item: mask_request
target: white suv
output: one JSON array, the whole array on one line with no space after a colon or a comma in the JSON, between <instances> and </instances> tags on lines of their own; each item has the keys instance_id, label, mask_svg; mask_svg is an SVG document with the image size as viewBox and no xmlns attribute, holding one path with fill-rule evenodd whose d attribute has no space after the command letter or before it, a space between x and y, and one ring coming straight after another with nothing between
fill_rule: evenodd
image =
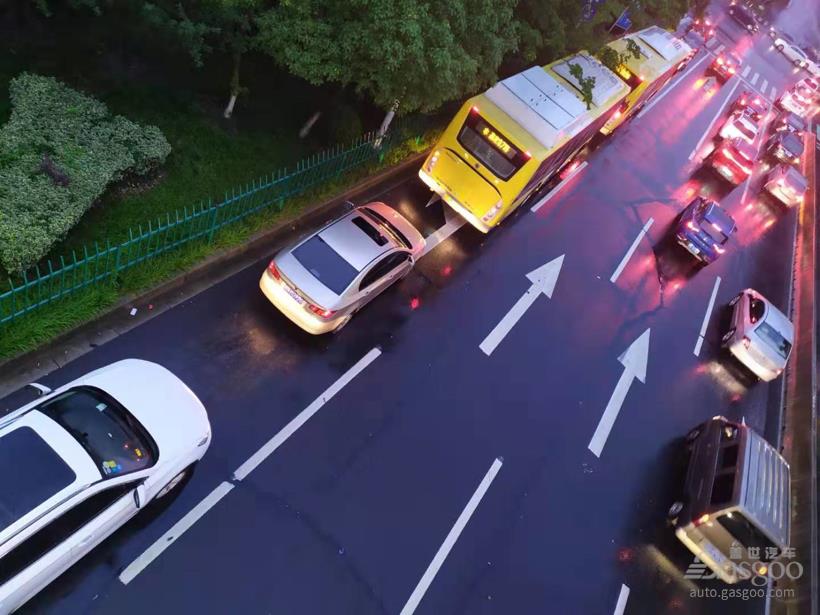
<instances>
[{"instance_id":1,"label":"white suv","mask_svg":"<svg viewBox=\"0 0 820 615\"><path fill-rule=\"evenodd\" d=\"M33 385L46 395L0 419L0 608L0 613L8 613L17 609L156 498L162 498L189 477L195 463L205 454L212 436L205 408L191 390L174 375L160 365L138 360L124 360L95 371L52 392L41 385Z\"/></svg>"}]
</instances>

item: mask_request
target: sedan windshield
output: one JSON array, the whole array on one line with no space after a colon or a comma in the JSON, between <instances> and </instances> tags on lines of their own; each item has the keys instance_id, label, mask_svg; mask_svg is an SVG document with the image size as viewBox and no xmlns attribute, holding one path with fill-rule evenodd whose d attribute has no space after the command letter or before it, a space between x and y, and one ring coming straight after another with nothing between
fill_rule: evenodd
<instances>
[{"instance_id":1,"label":"sedan windshield","mask_svg":"<svg viewBox=\"0 0 820 615\"><path fill-rule=\"evenodd\" d=\"M38 409L69 432L87 452L97 465L103 477L110 477L147 468L154 464L157 454L156 447L144 429L129 412L111 397L99 390L88 387L82 387L67 391L46 402Z\"/></svg>"}]
</instances>

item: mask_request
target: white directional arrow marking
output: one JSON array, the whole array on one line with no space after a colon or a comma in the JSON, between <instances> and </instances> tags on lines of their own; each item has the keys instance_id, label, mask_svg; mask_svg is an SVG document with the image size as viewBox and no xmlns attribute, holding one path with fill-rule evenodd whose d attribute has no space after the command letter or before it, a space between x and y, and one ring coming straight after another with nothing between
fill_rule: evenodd
<instances>
[{"instance_id":1,"label":"white directional arrow marking","mask_svg":"<svg viewBox=\"0 0 820 615\"><path fill-rule=\"evenodd\" d=\"M614 390L588 446L589 450L599 457L632 383L635 378L645 383L649 347L650 329L646 329L627 349L617 360L624 366L624 370Z\"/></svg>"},{"instance_id":2,"label":"white directional arrow marking","mask_svg":"<svg viewBox=\"0 0 820 615\"><path fill-rule=\"evenodd\" d=\"M479 347L488 357L541 294L545 294L550 299L552 295L564 260L564 254L525 275L532 284L526 292L515 304L482 342Z\"/></svg>"}]
</instances>

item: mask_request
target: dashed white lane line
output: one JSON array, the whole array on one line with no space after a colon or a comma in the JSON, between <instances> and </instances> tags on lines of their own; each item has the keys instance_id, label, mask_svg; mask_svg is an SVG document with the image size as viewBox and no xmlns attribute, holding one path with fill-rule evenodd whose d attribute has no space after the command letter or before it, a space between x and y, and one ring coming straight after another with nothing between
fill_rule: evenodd
<instances>
[{"instance_id":1,"label":"dashed white lane line","mask_svg":"<svg viewBox=\"0 0 820 615\"><path fill-rule=\"evenodd\" d=\"M588 161L582 161L575 169L556 185L553 189L531 208L531 212L535 213L545 204L555 196L568 182L582 171L588 165Z\"/></svg>"},{"instance_id":2,"label":"dashed white lane line","mask_svg":"<svg viewBox=\"0 0 820 615\"><path fill-rule=\"evenodd\" d=\"M714 52L717 56L718 55L725 49L725 44L720 44Z\"/></svg>"},{"instance_id":3,"label":"dashed white lane line","mask_svg":"<svg viewBox=\"0 0 820 615\"><path fill-rule=\"evenodd\" d=\"M694 350L694 355L698 357L705 338L706 332L714 306L719 286L720 286L721 280L720 275L716 279L702 324Z\"/></svg>"},{"instance_id":4,"label":"dashed white lane line","mask_svg":"<svg viewBox=\"0 0 820 615\"><path fill-rule=\"evenodd\" d=\"M654 222L654 219L650 217L644 225L633 242L616 269L613 273L610 279L611 283L615 283L625 268L640 242Z\"/></svg>"},{"instance_id":5,"label":"dashed white lane line","mask_svg":"<svg viewBox=\"0 0 820 615\"><path fill-rule=\"evenodd\" d=\"M710 50L716 44L718 39L714 38L710 38L710 39L706 41L705 47Z\"/></svg>"},{"instance_id":6,"label":"dashed white lane line","mask_svg":"<svg viewBox=\"0 0 820 615\"><path fill-rule=\"evenodd\" d=\"M233 479L240 481L246 477L314 415L320 409L367 367L381 355L381 350L373 348L306 408L295 417L271 439L266 443L234 472Z\"/></svg>"},{"instance_id":7,"label":"dashed white lane line","mask_svg":"<svg viewBox=\"0 0 820 615\"><path fill-rule=\"evenodd\" d=\"M625 611L626 606L628 598L630 592L630 588L626 585L622 584L618 599L614 611L614 615L622 615Z\"/></svg>"},{"instance_id":8,"label":"dashed white lane line","mask_svg":"<svg viewBox=\"0 0 820 615\"><path fill-rule=\"evenodd\" d=\"M757 82L761 74L756 72L751 79L750 82L750 83L753 87Z\"/></svg>"},{"instance_id":9,"label":"dashed white lane line","mask_svg":"<svg viewBox=\"0 0 820 615\"><path fill-rule=\"evenodd\" d=\"M713 119L710 122L706 130L690 154L688 160L693 160L699 151L704 141L707 139L711 132L713 124L719 119L727 105L733 100L733 96L735 91L741 82L736 79L734 84L730 90L727 97L721 105Z\"/></svg>"},{"instance_id":10,"label":"dashed white lane line","mask_svg":"<svg viewBox=\"0 0 820 615\"><path fill-rule=\"evenodd\" d=\"M741 74L741 77L746 78L749 73L751 70L751 65L749 65L747 64L743 70Z\"/></svg>"},{"instance_id":11,"label":"dashed white lane line","mask_svg":"<svg viewBox=\"0 0 820 615\"><path fill-rule=\"evenodd\" d=\"M772 87L770 92L770 96L771 100L776 100L777 90L775 87Z\"/></svg>"},{"instance_id":12,"label":"dashed white lane line","mask_svg":"<svg viewBox=\"0 0 820 615\"><path fill-rule=\"evenodd\" d=\"M119 576L119 580L126 585L148 566L209 510L234 488L234 485L228 482L223 482L192 509L127 567L123 571Z\"/></svg>"},{"instance_id":13,"label":"dashed white lane line","mask_svg":"<svg viewBox=\"0 0 820 615\"><path fill-rule=\"evenodd\" d=\"M768 86L768 82L765 78L762 82L760 90L762 95L766 96L766 91Z\"/></svg>"},{"instance_id":14,"label":"dashed white lane line","mask_svg":"<svg viewBox=\"0 0 820 615\"><path fill-rule=\"evenodd\" d=\"M419 257L426 255L442 242L448 238L458 230L466 223L465 219L459 216L454 216L441 227L425 238L426 244Z\"/></svg>"},{"instance_id":15,"label":"dashed white lane line","mask_svg":"<svg viewBox=\"0 0 820 615\"><path fill-rule=\"evenodd\" d=\"M705 54L703 56L677 77L673 83L668 84L660 94L656 96L640 111L636 117L638 119L648 112L680 83L683 79L703 62L712 56Z\"/></svg>"},{"instance_id":16,"label":"dashed white lane line","mask_svg":"<svg viewBox=\"0 0 820 615\"><path fill-rule=\"evenodd\" d=\"M401 611L400 615L412 615L415 611L445 560L474 512L491 485L502 465L502 459L495 459L493 463L445 539L408 600Z\"/></svg>"}]
</instances>

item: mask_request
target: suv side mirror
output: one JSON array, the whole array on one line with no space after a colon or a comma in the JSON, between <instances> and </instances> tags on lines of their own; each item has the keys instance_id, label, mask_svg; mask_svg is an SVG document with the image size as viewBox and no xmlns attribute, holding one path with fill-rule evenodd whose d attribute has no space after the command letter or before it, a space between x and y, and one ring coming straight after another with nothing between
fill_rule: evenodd
<instances>
[{"instance_id":1,"label":"suv side mirror","mask_svg":"<svg viewBox=\"0 0 820 615\"><path fill-rule=\"evenodd\" d=\"M26 385L26 386L38 391L38 396L49 395L52 391L52 389L46 386L35 382L33 382Z\"/></svg>"},{"instance_id":2,"label":"suv side mirror","mask_svg":"<svg viewBox=\"0 0 820 615\"><path fill-rule=\"evenodd\" d=\"M134 495L134 500L136 508L139 509L143 508L148 502L146 490L144 484L140 483L135 489L133 493Z\"/></svg>"}]
</instances>

